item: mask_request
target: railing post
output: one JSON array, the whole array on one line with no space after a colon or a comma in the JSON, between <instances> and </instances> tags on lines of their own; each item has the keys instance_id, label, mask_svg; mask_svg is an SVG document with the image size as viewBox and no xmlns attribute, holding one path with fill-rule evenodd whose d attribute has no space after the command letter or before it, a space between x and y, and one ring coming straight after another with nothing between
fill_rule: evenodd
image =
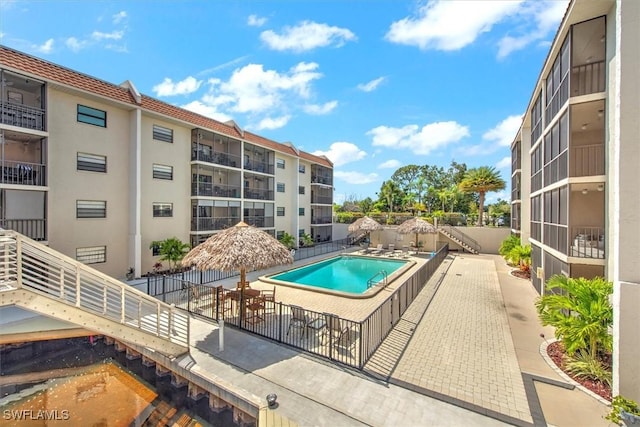
<instances>
[{"instance_id":1,"label":"railing post","mask_svg":"<svg viewBox=\"0 0 640 427\"><path fill-rule=\"evenodd\" d=\"M16 244L16 266L17 270L16 275L17 287L20 288L22 287L22 242L20 236L16 234L15 236Z\"/></svg>"},{"instance_id":2,"label":"railing post","mask_svg":"<svg viewBox=\"0 0 640 427\"><path fill-rule=\"evenodd\" d=\"M159 338L161 335L161 308L160 304L156 304L156 314L157 318L156 333ZM169 309L168 313L168 317L167 321L168 325L168 338L170 338L172 327L172 322L174 313L173 308L173 307Z\"/></svg>"},{"instance_id":3,"label":"railing post","mask_svg":"<svg viewBox=\"0 0 640 427\"><path fill-rule=\"evenodd\" d=\"M59 294L61 299L64 300L65 296L64 281L64 270L61 266L59 273Z\"/></svg>"},{"instance_id":4,"label":"railing post","mask_svg":"<svg viewBox=\"0 0 640 427\"><path fill-rule=\"evenodd\" d=\"M120 295L121 293L121 314L120 319L121 323L125 323L125 290L123 286L121 289Z\"/></svg>"},{"instance_id":5,"label":"railing post","mask_svg":"<svg viewBox=\"0 0 640 427\"><path fill-rule=\"evenodd\" d=\"M76 307L80 307L81 305L81 286L80 273L81 269L80 265L76 265L75 289L76 295L76 299L75 303Z\"/></svg>"}]
</instances>

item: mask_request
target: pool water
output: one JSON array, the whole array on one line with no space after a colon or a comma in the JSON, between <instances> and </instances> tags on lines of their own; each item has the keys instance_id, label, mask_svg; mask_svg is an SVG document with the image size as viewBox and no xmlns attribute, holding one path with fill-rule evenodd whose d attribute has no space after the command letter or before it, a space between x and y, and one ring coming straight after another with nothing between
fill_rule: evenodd
<instances>
[{"instance_id":1,"label":"pool water","mask_svg":"<svg viewBox=\"0 0 640 427\"><path fill-rule=\"evenodd\" d=\"M269 277L270 279L343 292L357 294L361 294L368 290L367 282L374 276L383 270L390 276L394 272L407 264L406 260L350 256L340 256L275 275ZM381 275L374 280L381 280Z\"/></svg>"}]
</instances>

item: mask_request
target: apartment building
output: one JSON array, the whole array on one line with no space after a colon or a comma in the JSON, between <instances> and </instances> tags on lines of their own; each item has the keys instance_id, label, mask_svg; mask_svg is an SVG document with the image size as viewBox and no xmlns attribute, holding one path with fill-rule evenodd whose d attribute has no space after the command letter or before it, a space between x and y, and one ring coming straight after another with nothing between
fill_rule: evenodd
<instances>
[{"instance_id":1,"label":"apartment building","mask_svg":"<svg viewBox=\"0 0 640 427\"><path fill-rule=\"evenodd\" d=\"M512 230L532 245L532 281L538 292L543 293L545 281L555 274L590 278L601 275L614 283L614 392L640 402L640 316L640 271L638 264L640 249L640 72L640 2L633 0L571 0L535 86L520 129L512 144Z\"/></svg>"},{"instance_id":2,"label":"apartment building","mask_svg":"<svg viewBox=\"0 0 640 427\"><path fill-rule=\"evenodd\" d=\"M0 227L15 230L115 277L123 277L130 267L138 275L151 270L158 257L152 242L172 237L196 245L218 231L243 221L260 228L274 236L310 234L318 243L332 239L333 166L327 158L303 152L290 143L279 143L241 129L235 122L222 123L140 94L129 80L118 86L0 45L1 105L0 110Z\"/></svg>"}]
</instances>

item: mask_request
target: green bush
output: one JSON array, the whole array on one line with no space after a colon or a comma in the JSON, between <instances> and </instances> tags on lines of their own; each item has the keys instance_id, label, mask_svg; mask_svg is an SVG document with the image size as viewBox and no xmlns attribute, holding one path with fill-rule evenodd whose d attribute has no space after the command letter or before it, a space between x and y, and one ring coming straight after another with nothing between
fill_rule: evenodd
<instances>
[{"instance_id":1,"label":"green bush","mask_svg":"<svg viewBox=\"0 0 640 427\"><path fill-rule=\"evenodd\" d=\"M594 380L600 381L610 387L612 383L612 374L610 367L606 366L598 359L592 357L586 353L578 352L566 362L566 371L578 378Z\"/></svg>"},{"instance_id":2,"label":"green bush","mask_svg":"<svg viewBox=\"0 0 640 427\"><path fill-rule=\"evenodd\" d=\"M618 395L613 398L611 406L611 412L604 418L620 426L622 419L620 415L621 410L633 415L640 416L640 407L634 400L627 399L622 396Z\"/></svg>"},{"instance_id":3,"label":"green bush","mask_svg":"<svg viewBox=\"0 0 640 427\"><path fill-rule=\"evenodd\" d=\"M521 243L520 237L514 234L512 234L506 239L501 243L499 250L499 254L506 259L508 255L514 247L520 245Z\"/></svg>"}]
</instances>

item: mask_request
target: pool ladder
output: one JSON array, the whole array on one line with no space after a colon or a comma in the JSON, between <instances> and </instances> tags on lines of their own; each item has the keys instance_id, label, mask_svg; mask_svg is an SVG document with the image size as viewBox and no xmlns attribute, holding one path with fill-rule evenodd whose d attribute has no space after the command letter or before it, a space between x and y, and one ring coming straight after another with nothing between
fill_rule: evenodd
<instances>
[{"instance_id":1,"label":"pool ladder","mask_svg":"<svg viewBox=\"0 0 640 427\"><path fill-rule=\"evenodd\" d=\"M368 289L375 285L382 283L384 288L385 287L387 286L388 275L386 271L385 270L381 270L370 278L367 282L367 287ZM381 277L380 281L377 277Z\"/></svg>"}]
</instances>

